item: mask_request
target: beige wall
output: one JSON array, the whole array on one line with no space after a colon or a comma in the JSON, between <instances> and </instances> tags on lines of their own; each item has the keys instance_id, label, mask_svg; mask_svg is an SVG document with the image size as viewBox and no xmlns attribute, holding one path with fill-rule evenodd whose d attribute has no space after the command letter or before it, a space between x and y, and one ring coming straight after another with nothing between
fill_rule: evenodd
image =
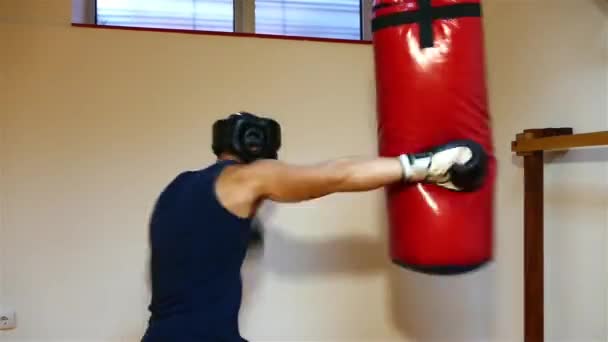
<instances>
[{"instance_id":1,"label":"beige wall","mask_svg":"<svg viewBox=\"0 0 608 342\"><path fill-rule=\"evenodd\" d=\"M579 132L605 130L607 126L606 86L607 40L605 1L500 1L488 1L486 18L489 58L489 74L498 158L501 162L498 196L497 265L499 270L496 277L496 322L498 336L511 336L509 330L521 331L522 294L523 232L521 228L522 170L521 160L512 159L508 144L514 134L525 128L570 126ZM566 156L554 155L547 158L545 186L546 300L546 338L550 341L603 341L607 340L606 289L606 169L607 156L604 149L570 151Z\"/></svg>"},{"instance_id":2,"label":"beige wall","mask_svg":"<svg viewBox=\"0 0 608 342\"><path fill-rule=\"evenodd\" d=\"M43 340L136 341L144 328L149 293L146 281L146 220L160 188L179 170L200 167L213 159L209 151L209 125L219 116L241 108L275 115L286 130L283 158L300 163L344 155L375 153L373 56L371 46L70 28L70 0L0 0L0 31L9 37L1 70L6 86L0 114L0 202L0 303L17 307L20 329L0 336L9 341ZM390 265L386 257L384 210L381 192L333 196L300 205L283 205L273 209L265 254L251 254L244 269L246 293L242 319L243 332L254 341L521 341L522 332L522 167L509 151L509 142L517 132L527 127L572 126L578 131L605 129L607 120L606 13L599 0L556 1L488 0L486 6L488 65L494 131L500 165L497 198L496 263L482 271L461 277L437 278L404 272ZM554 341L606 341L606 184L605 155L595 151L576 151L553 161L547 168L547 336Z\"/></svg>"}]
</instances>

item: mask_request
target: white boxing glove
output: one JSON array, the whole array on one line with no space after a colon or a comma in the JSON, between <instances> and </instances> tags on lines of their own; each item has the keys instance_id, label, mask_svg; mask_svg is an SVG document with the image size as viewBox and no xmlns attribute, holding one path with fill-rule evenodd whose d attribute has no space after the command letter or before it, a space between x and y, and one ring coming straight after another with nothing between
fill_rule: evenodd
<instances>
[{"instance_id":1,"label":"white boxing glove","mask_svg":"<svg viewBox=\"0 0 608 342\"><path fill-rule=\"evenodd\" d=\"M430 151L421 153L400 155L399 159L403 168L404 176L404 180L409 183L418 183L422 182L435 184L442 187L456 191L473 191L480 187L483 183L487 168L487 155L479 144L469 140L459 140L438 147Z\"/></svg>"}]
</instances>

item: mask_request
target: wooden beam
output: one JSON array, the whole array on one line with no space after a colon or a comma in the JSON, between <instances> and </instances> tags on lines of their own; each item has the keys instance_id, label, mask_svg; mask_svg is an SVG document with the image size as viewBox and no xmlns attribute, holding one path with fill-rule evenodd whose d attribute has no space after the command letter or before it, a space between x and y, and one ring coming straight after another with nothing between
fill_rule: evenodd
<instances>
[{"instance_id":1,"label":"wooden beam","mask_svg":"<svg viewBox=\"0 0 608 342\"><path fill-rule=\"evenodd\" d=\"M543 151L538 151L524 156L524 275L524 330L525 342L544 342L544 213L544 174Z\"/></svg>"},{"instance_id":2,"label":"wooden beam","mask_svg":"<svg viewBox=\"0 0 608 342\"><path fill-rule=\"evenodd\" d=\"M544 155L543 148L548 146L543 139L572 137L572 128L546 128L544 129L528 129L517 135L515 140L512 144L512 150L524 158L524 342L544 342ZM540 145L533 143L541 141Z\"/></svg>"},{"instance_id":3,"label":"wooden beam","mask_svg":"<svg viewBox=\"0 0 608 342\"><path fill-rule=\"evenodd\" d=\"M522 153L538 151L565 150L573 148L599 146L608 145L608 131L593 132L589 133L573 134L571 128L549 128L551 129L533 130L528 130L523 132L533 132L537 133L541 132L540 136L531 138L518 135L512 143L512 152Z\"/></svg>"},{"instance_id":4,"label":"wooden beam","mask_svg":"<svg viewBox=\"0 0 608 342\"><path fill-rule=\"evenodd\" d=\"M574 134L572 128L547 128L543 129L528 129L516 135L516 139L511 144L512 151L524 158L524 299L524 342L544 342L544 183L544 151L557 150L567 150L572 148L608 145L608 131Z\"/></svg>"}]
</instances>

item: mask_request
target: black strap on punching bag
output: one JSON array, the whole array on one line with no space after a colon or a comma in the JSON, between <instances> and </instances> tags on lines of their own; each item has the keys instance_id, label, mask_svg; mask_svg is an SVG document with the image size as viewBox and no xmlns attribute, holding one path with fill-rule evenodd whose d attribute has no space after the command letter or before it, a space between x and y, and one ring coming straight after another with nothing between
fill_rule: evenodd
<instances>
[{"instance_id":1,"label":"black strap on punching bag","mask_svg":"<svg viewBox=\"0 0 608 342\"><path fill-rule=\"evenodd\" d=\"M433 21L441 19L452 19L466 17L481 17L481 5L477 3L470 3L433 7L430 0L417 0L419 9L416 11L406 11L388 14L383 16L377 17L372 20L372 33L385 28L407 24L418 23L420 28L420 44L421 48L429 48L434 46ZM383 8L397 5L395 4L382 4L374 7L373 11Z\"/></svg>"}]
</instances>

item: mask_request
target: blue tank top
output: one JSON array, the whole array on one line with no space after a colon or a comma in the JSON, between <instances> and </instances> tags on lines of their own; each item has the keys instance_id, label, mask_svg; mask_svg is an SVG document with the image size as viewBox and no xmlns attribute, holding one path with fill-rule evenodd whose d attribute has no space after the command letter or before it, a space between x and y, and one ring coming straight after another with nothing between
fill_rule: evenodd
<instances>
[{"instance_id":1,"label":"blue tank top","mask_svg":"<svg viewBox=\"0 0 608 342\"><path fill-rule=\"evenodd\" d=\"M242 296L241 267L245 257L251 232L251 220L237 217L225 209L219 202L215 194L215 182L219 173L233 161L220 161L202 170L182 172L164 190L157 201L151 217L150 227L152 299L149 308L151 315L143 342L169 341L192 342L199 341L247 341L240 336L238 318Z\"/></svg>"}]
</instances>

